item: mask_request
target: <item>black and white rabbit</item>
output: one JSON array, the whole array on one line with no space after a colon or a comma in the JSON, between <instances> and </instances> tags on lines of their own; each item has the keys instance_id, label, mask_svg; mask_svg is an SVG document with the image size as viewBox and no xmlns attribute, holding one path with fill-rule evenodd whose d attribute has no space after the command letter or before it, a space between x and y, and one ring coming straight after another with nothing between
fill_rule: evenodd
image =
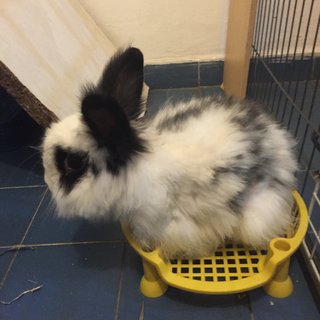
<instances>
[{"instance_id":1,"label":"black and white rabbit","mask_svg":"<svg viewBox=\"0 0 320 320\"><path fill-rule=\"evenodd\" d=\"M297 167L293 152L294 142L285 131L254 103L219 97L199 98L164 106L153 119L139 118L141 112L140 99L143 83L143 55L138 49L130 47L114 56L106 67L99 83L85 91L81 104L81 111L52 125L47 131L43 143L43 162L45 169L45 180L51 191L61 216L79 216L91 219L108 217L125 223L130 227L135 238L142 248L150 250L158 246L165 258L182 257L196 257L208 255L227 240L239 242L256 247L266 246L271 239L284 234L292 221L291 213L293 201L291 190L295 183L294 173Z\"/></svg>"}]
</instances>

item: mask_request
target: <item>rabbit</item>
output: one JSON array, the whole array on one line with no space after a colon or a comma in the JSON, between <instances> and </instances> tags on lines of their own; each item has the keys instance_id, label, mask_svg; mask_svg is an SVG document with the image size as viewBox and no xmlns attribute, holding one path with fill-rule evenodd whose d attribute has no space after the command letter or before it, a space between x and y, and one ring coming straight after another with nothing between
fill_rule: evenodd
<instances>
[{"instance_id":1,"label":"rabbit","mask_svg":"<svg viewBox=\"0 0 320 320\"><path fill-rule=\"evenodd\" d=\"M88 86L84 91L79 112L53 124L46 130L42 145L45 180L56 203L58 214L63 217L81 217L93 220L106 219L119 221L129 227L136 242L147 252L158 248L165 259L202 257L210 255L219 247L230 241L258 248L266 247L272 238L284 235L293 222L292 211L293 202L292 189L295 185L295 172L297 168L294 139L257 104L249 101L241 101L231 97L214 96L173 103L167 102L153 118L141 117L141 94L144 77L143 71L144 59L140 50L131 46L116 53L107 65L97 85Z\"/></svg>"}]
</instances>

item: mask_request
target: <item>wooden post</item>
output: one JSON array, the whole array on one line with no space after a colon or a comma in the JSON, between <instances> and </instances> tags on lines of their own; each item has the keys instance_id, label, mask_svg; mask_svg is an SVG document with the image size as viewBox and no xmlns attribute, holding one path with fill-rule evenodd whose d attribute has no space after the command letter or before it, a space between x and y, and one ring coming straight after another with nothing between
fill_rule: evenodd
<instances>
[{"instance_id":1,"label":"wooden post","mask_svg":"<svg viewBox=\"0 0 320 320\"><path fill-rule=\"evenodd\" d=\"M223 83L222 87L227 94L235 96L241 99L245 97L246 93L247 84L250 60L251 52L251 48L254 30L255 19L257 4L257 0L230 0L226 50L224 68Z\"/></svg>"}]
</instances>

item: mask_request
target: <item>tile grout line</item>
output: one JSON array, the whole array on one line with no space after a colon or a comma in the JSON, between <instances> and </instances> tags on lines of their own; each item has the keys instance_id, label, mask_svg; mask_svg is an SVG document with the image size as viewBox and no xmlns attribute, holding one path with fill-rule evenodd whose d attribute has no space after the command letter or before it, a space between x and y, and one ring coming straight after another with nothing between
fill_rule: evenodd
<instances>
[{"instance_id":1,"label":"tile grout line","mask_svg":"<svg viewBox=\"0 0 320 320\"><path fill-rule=\"evenodd\" d=\"M35 211L27 228L20 242L20 245L22 245L23 241L24 241L29 230L41 206L48 191L48 187L43 194ZM18 250L14 255L0 283L0 289L2 288L14 263L19 252L19 248Z\"/></svg>"},{"instance_id":2,"label":"tile grout line","mask_svg":"<svg viewBox=\"0 0 320 320\"><path fill-rule=\"evenodd\" d=\"M200 85L200 84L196 86L182 87L177 87L159 88L150 88L150 91L158 91L175 90L188 90L200 88L210 88L215 87L220 88L220 85ZM199 71L199 79L200 77L200 69ZM199 81L201 80L200 78Z\"/></svg>"},{"instance_id":3,"label":"tile grout line","mask_svg":"<svg viewBox=\"0 0 320 320\"><path fill-rule=\"evenodd\" d=\"M142 301L141 306L139 317L139 319L137 320L144 320L144 301Z\"/></svg>"},{"instance_id":4,"label":"tile grout line","mask_svg":"<svg viewBox=\"0 0 320 320\"><path fill-rule=\"evenodd\" d=\"M149 91L164 91L170 88L155 88L149 87Z\"/></svg>"},{"instance_id":5,"label":"tile grout line","mask_svg":"<svg viewBox=\"0 0 320 320\"><path fill-rule=\"evenodd\" d=\"M124 242L123 245L123 250L121 260L121 264L120 275L118 283L118 288L117 292L116 301L115 311L114 320L119 320L120 318L120 303L122 290L123 276L125 260L126 248L126 242Z\"/></svg>"},{"instance_id":6,"label":"tile grout line","mask_svg":"<svg viewBox=\"0 0 320 320\"><path fill-rule=\"evenodd\" d=\"M247 299L247 305L249 309L250 315L250 320L255 320L255 318L252 306L251 299L249 293L249 292L246 293Z\"/></svg>"},{"instance_id":7,"label":"tile grout line","mask_svg":"<svg viewBox=\"0 0 320 320\"><path fill-rule=\"evenodd\" d=\"M199 89L201 81L200 76L200 62L198 62L198 67L197 72L198 70L197 81L198 79L197 83Z\"/></svg>"},{"instance_id":8,"label":"tile grout line","mask_svg":"<svg viewBox=\"0 0 320 320\"><path fill-rule=\"evenodd\" d=\"M15 260L17 256L18 252L15 252L14 256L13 256L7 269L2 279L1 280L0 284L0 288L1 290L3 286L11 269Z\"/></svg>"},{"instance_id":9,"label":"tile grout line","mask_svg":"<svg viewBox=\"0 0 320 320\"><path fill-rule=\"evenodd\" d=\"M80 245L84 245L105 244L112 244L121 243L125 241L123 240L120 239L116 240L104 240L90 241L70 242L65 242L49 243L19 244L14 245L0 246L0 249L10 249L14 250L25 249L30 249L40 247L51 247L65 246Z\"/></svg>"},{"instance_id":10,"label":"tile grout line","mask_svg":"<svg viewBox=\"0 0 320 320\"><path fill-rule=\"evenodd\" d=\"M43 188L47 186L44 184L40 184L42 185L34 185L18 186L10 186L0 187L0 190L5 190L20 189L27 188L25 189L38 188Z\"/></svg>"},{"instance_id":11,"label":"tile grout line","mask_svg":"<svg viewBox=\"0 0 320 320\"><path fill-rule=\"evenodd\" d=\"M20 243L20 245L22 245L31 227L31 225L32 225L35 218L38 213L41 206L47 193L49 189L47 187L43 194L42 198L39 203L33 216L32 217L30 222L24 234Z\"/></svg>"}]
</instances>

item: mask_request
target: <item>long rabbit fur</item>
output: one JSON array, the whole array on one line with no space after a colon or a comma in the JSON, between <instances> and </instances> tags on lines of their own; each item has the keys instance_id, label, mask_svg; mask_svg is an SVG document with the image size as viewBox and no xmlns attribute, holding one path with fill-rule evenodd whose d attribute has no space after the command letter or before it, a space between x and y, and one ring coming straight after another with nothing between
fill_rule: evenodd
<instances>
[{"instance_id":1,"label":"long rabbit fur","mask_svg":"<svg viewBox=\"0 0 320 320\"><path fill-rule=\"evenodd\" d=\"M143 84L143 55L138 49L130 47L115 55L106 67L98 84L85 89L79 112L51 125L47 130L43 142L43 162L45 170L45 179L55 200L59 215L66 217L80 216L89 219L113 219L128 225L137 242L146 250L160 249L165 258L207 256L227 241L239 242L256 248L266 246L272 238L284 235L292 222L293 197L291 191L295 184L295 173L297 166L294 154L294 140L257 104L228 97L215 96L174 103L167 102L153 118L141 117L141 92Z\"/></svg>"}]
</instances>

